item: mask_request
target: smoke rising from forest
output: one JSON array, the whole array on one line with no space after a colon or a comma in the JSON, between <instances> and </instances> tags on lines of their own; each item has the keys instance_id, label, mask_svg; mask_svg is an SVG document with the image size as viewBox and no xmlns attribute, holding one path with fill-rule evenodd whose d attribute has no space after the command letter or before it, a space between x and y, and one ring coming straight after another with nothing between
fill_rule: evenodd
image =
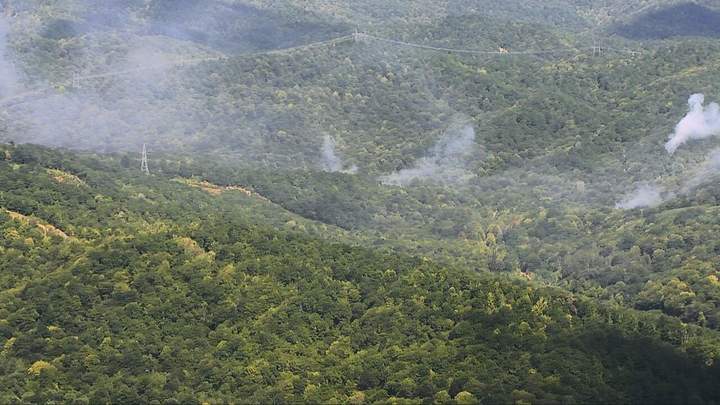
<instances>
[{"instance_id":1,"label":"smoke rising from forest","mask_svg":"<svg viewBox=\"0 0 720 405\"><path fill-rule=\"evenodd\" d=\"M680 195L687 195L696 188L708 182L715 174L720 173L720 149L716 149L710 153L703 163L693 169L686 170L681 179L679 184L672 187L675 191L653 184L643 184L616 204L616 208L629 209L657 206ZM665 146L666 151L672 156L679 147L693 139L701 139L720 135L720 106L716 103L711 103L705 106L705 94L697 93L688 98L689 112L679 121Z\"/></svg>"},{"instance_id":2,"label":"smoke rising from forest","mask_svg":"<svg viewBox=\"0 0 720 405\"><path fill-rule=\"evenodd\" d=\"M318 164L310 142L302 143L302 156L275 135L294 129L309 133L314 125L289 114L284 104L260 92L245 95L243 87L256 78L241 78L235 88L236 73L224 67L242 65L245 60L219 61L232 55L281 49L325 39L345 33L347 28L323 22L293 23L271 10L219 0L105 2L79 0L52 4L53 14L42 13L36 1L18 7L16 2L6 8L8 16L0 22L0 97L17 87L17 77L27 78L27 90L40 88L44 91L0 106L0 140L103 152L138 152L144 143L156 151L217 153L235 159L276 166L306 167ZM80 77L79 88L70 84L73 77ZM43 43L42 47L32 45L32 41ZM353 167L339 169L353 172ZM117 72L121 74L96 77Z\"/></svg>"},{"instance_id":3,"label":"smoke rising from forest","mask_svg":"<svg viewBox=\"0 0 720 405\"><path fill-rule=\"evenodd\" d=\"M621 201L616 204L616 208L623 209L630 209L650 207L650 208L658 206L679 196L685 196L690 194L699 187L706 184L714 179L720 172L720 148L711 151L702 163L691 169L685 171L680 181L679 185L667 186L645 183L640 185L636 190L629 194Z\"/></svg>"},{"instance_id":4,"label":"smoke rising from forest","mask_svg":"<svg viewBox=\"0 0 720 405\"><path fill-rule=\"evenodd\" d=\"M654 184L641 184L637 189L628 195L620 202L616 203L616 208L623 209L631 209L647 207L654 207L658 206L664 202L664 196L663 198L664 189L661 187Z\"/></svg>"},{"instance_id":5,"label":"smoke rising from forest","mask_svg":"<svg viewBox=\"0 0 720 405\"><path fill-rule=\"evenodd\" d=\"M322 160L321 164L323 171L330 172L357 173L358 167L354 165L347 168L344 165L343 160L336 150L337 145L335 139L328 135L325 135L323 141L321 152L321 156Z\"/></svg>"},{"instance_id":6,"label":"smoke rising from forest","mask_svg":"<svg viewBox=\"0 0 720 405\"><path fill-rule=\"evenodd\" d=\"M696 188L709 182L716 175L720 173L720 149L714 149L699 166L692 171L691 175L684 182L682 186L682 192L685 194L689 193Z\"/></svg>"},{"instance_id":7,"label":"smoke rising from forest","mask_svg":"<svg viewBox=\"0 0 720 405\"><path fill-rule=\"evenodd\" d=\"M685 171L680 181L679 185L667 186L645 183L637 187L636 190L629 194L621 201L616 204L616 208L623 209L630 209L650 207L650 208L658 206L679 196L683 196L690 195L695 189L712 181L720 172L720 148L712 151L702 163L691 169Z\"/></svg>"},{"instance_id":8,"label":"smoke rising from forest","mask_svg":"<svg viewBox=\"0 0 720 405\"><path fill-rule=\"evenodd\" d=\"M418 160L412 167L398 171L380 178L382 183L391 185L404 186L418 180L445 183L460 183L468 180L473 175L466 168L467 160L473 153L476 135L473 127L469 125L465 125L457 127L453 127L444 133L442 137L431 150L430 154Z\"/></svg>"},{"instance_id":9,"label":"smoke rising from forest","mask_svg":"<svg viewBox=\"0 0 720 405\"><path fill-rule=\"evenodd\" d=\"M682 145L692 139L701 139L710 137L720 135L720 105L711 102L708 106L704 106L705 96L702 94L693 94L688 101L689 107L689 112L677 125L673 134L671 134L670 139L665 145L667 152L672 154Z\"/></svg>"}]
</instances>

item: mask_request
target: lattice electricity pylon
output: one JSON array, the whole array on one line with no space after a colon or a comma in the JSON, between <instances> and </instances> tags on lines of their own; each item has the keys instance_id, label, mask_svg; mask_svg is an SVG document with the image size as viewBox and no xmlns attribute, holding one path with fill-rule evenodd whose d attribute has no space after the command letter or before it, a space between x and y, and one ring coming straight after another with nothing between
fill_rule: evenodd
<instances>
[{"instance_id":1,"label":"lattice electricity pylon","mask_svg":"<svg viewBox=\"0 0 720 405\"><path fill-rule=\"evenodd\" d=\"M360 31L356 28L355 32L352 35L354 42L362 42L365 36L363 33L359 32Z\"/></svg>"},{"instance_id":2,"label":"lattice electricity pylon","mask_svg":"<svg viewBox=\"0 0 720 405\"><path fill-rule=\"evenodd\" d=\"M79 89L81 88L81 81L80 76L78 73L74 73L73 75L71 84L72 88Z\"/></svg>"},{"instance_id":3,"label":"lattice electricity pylon","mask_svg":"<svg viewBox=\"0 0 720 405\"><path fill-rule=\"evenodd\" d=\"M146 144L143 144L142 154L141 163L141 170L144 174L149 175L150 173L148 165L148 161L147 154Z\"/></svg>"}]
</instances>

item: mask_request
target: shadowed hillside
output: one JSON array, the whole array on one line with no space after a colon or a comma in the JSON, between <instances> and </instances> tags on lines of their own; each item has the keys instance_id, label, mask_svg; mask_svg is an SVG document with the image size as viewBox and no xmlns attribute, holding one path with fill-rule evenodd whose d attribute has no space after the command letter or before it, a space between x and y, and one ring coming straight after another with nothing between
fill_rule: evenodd
<instances>
[{"instance_id":1,"label":"shadowed hillside","mask_svg":"<svg viewBox=\"0 0 720 405\"><path fill-rule=\"evenodd\" d=\"M720 12L694 3L687 3L650 12L639 16L630 22L615 27L614 32L624 37L637 40L660 39L683 36L720 37Z\"/></svg>"},{"instance_id":2,"label":"shadowed hillside","mask_svg":"<svg viewBox=\"0 0 720 405\"><path fill-rule=\"evenodd\" d=\"M586 298L510 277L483 275L457 268L440 266L427 259L382 253L323 240L295 231L272 229L256 222L259 213L286 215L266 201L233 189L221 196L162 175L139 176L114 156L90 157L29 146L0 146L0 273L0 403L234 403L355 403L601 403L713 403L718 397L718 333L668 317L607 306Z\"/></svg>"},{"instance_id":3,"label":"shadowed hillside","mask_svg":"<svg viewBox=\"0 0 720 405\"><path fill-rule=\"evenodd\" d=\"M185 0L181 1L155 0L148 7L150 33L164 35L178 39L199 43L226 52L235 53L260 49L268 49L288 47L316 40L342 32L347 32L350 28L303 20L302 16L289 19L273 14L272 10L263 10L247 5L213 1Z\"/></svg>"},{"instance_id":4,"label":"shadowed hillside","mask_svg":"<svg viewBox=\"0 0 720 405\"><path fill-rule=\"evenodd\" d=\"M425 404L720 403L720 317L720 92L720 0L0 0L0 403L421 403Z\"/></svg>"}]
</instances>

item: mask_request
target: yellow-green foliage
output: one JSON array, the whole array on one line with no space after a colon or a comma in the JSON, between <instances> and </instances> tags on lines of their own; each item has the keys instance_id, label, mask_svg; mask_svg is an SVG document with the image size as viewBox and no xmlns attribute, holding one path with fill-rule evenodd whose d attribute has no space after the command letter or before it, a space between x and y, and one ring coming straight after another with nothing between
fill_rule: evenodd
<instances>
[{"instance_id":1,"label":"yellow-green foliage","mask_svg":"<svg viewBox=\"0 0 720 405\"><path fill-rule=\"evenodd\" d=\"M28 368L27 373L33 376L39 376L42 372L55 370L55 366L48 362L41 360L36 361Z\"/></svg>"},{"instance_id":2,"label":"yellow-green foliage","mask_svg":"<svg viewBox=\"0 0 720 405\"><path fill-rule=\"evenodd\" d=\"M73 402L79 395L91 402L232 402L240 398L255 403L282 402L413 403L433 400L439 403L530 403L541 398L550 402L654 402L679 399L676 394L690 389L699 403L715 398L720 336L706 328L681 323L677 318L602 304L593 299L499 275L488 275L487 269L440 265L431 259L354 247L281 230L288 218L279 218L275 227L258 224L258 213L285 215L274 206L248 212L243 204L231 204L172 181L172 177L146 176L106 169L97 160L35 147L17 147L29 162L23 171L0 165L0 198L12 211L47 219L83 237L71 244L38 237L40 230L27 221L12 220L8 211L0 211L0 295L0 342L5 373L0 373L0 402ZM718 287L703 261L688 263L685 273L648 286L647 300L655 300L654 290L674 308L698 304L699 291ZM490 253L524 226L541 226L556 216L548 211L534 222L508 215L508 228L497 213L494 223L472 229ZM85 170L88 187L69 187L48 178L43 165L46 159ZM588 221L576 215L555 223L575 229ZM632 260L648 247L623 239ZM697 323L711 325L713 312L705 309ZM680 240L673 237L669 252Z\"/></svg>"}]
</instances>

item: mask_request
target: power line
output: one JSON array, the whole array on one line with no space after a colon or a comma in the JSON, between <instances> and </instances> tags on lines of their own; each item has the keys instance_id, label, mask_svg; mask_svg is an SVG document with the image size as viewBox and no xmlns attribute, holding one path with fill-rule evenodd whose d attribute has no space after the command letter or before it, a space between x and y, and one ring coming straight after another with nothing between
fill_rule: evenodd
<instances>
[{"instance_id":1,"label":"power line","mask_svg":"<svg viewBox=\"0 0 720 405\"><path fill-rule=\"evenodd\" d=\"M390 44L421 49L434 51L455 53L462 54L487 55L534 55L551 54L574 53L581 53L589 50L594 52L599 49L612 51L622 53L628 53L637 54L641 52L630 50L596 46L583 48L564 48L541 50L509 51L505 50L489 51L481 50L438 47L384 38L361 33L356 35L360 37Z\"/></svg>"},{"instance_id":2,"label":"power line","mask_svg":"<svg viewBox=\"0 0 720 405\"><path fill-rule=\"evenodd\" d=\"M295 47L281 49L254 53L242 55L240 56L253 56L272 55L287 54L299 51L315 48L326 46L333 46L340 43L354 39L354 35L346 35L343 36L324 41L316 42L308 44Z\"/></svg>"},{"instance_id":3,"label":"power line","mask_svg":"<svg viewBox=\"0 0 720 405\"><path fill-rule=\"evenodd\" d=\"M0 107L10 104L14 100L19 100L18 104L24 103L22 98L35 95L39 95L47 91L63 86L79 89L81 80L88 80L113 77L142 72L177 66L192 65L205 62L209 62L232 59L226 56L218 56L214 57L182 59L172 61L142 66L140 67L101 73L81 76L75 72L70 81L59 82L52 85L31 90L8 97L0 99ZM321 41L295 47L259 52L249 53L238 56L244 58L261 56L266 55L274 55L289 54L300 51L326 46L332 46L353 39L353 35L347 35L324 41Z\"/></svg>"},{"instance_id":4,"label":"power line","mask_svg":"<svg viewBox=\"0 0 720 405\"><path fill-rule=\"evenodd\" d=\"M486 55L511 55L518 54L527 55L540 54L577 52L576 50L572 49L542 50L544 51L504 51L506 50L489 51L440 47L406 42L364 34L360 34L362 38L365 38L381 42L389 43L395 45L434 51L463 54Z\"/></svg>"},{"instance_id":5,"label":"power line","mask_svg":"<svg viewBox=\"0 0 720 405\"><path fill-rule=\"evenodd\" d=\"M284 55L316 48L336 45L351 40L357 43L369 40L418 49L459 54L502 56L523 55L541 55L581 53L589 50L595 56L598 52L607 51L636 55L641 52L630 50L596 46L585 48L565 48L542 50L511 51L503 50L490 51L484 50L439 47L396 40L363 33L356 30L353 34L338 37L289 48L243 54L234 58L245 58L275 55ZM227 56L217 56L213 57L183 59L133 68L81 76L75 72L70 81L56 83L50 86L42 87L31 90L8 97L0 99L0 106L13 105L12 100L20 100L16 104L21 104L25 102L23 98L44 93L62 86L81 89L81 81L119 76L146 71L177 66L192 65L204 62L227 60L232 58Z\"/></svg>"},{"instance_id":6,"label":"power line","mask_svg":"<svg viewBox=\"0 0 720 405\"><path fill-rule=\"evenodd\" d=\"M221 57L183 59L162 63L142 66L142 67L120 70L82 76L74 72L70 81L57 82L48 86L32 89L6 98L0 99L0 107L8 105L13 105L12 100L21 100L17 104L23 103L23 98L35 95L39 95L47 91L56 89L62 87L68 87L77 89L81 89L81 81L86 80L114 77L145 71L155 70L168 67L197 64L202 62L223 60L228 57Z\"/></svg>"}]
</instances>

